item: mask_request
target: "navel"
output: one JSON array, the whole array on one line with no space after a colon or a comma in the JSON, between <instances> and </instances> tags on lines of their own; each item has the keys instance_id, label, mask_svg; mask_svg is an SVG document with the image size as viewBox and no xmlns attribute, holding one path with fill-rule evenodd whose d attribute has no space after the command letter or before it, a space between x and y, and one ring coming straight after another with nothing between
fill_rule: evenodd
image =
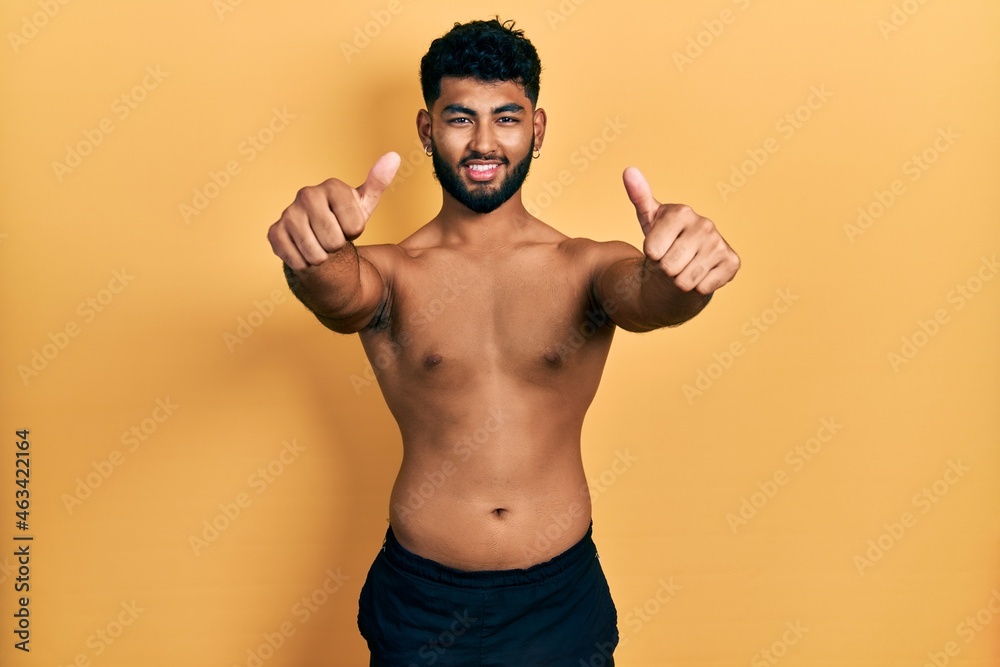
<instances>
[{"instance_id":1,"label":"navel","mask_svg":"<svg viewBox=\"0 0 1000 667\"><path fill-rule=\"evenodd\" d=\"M508 511L506 508L497 508L492 511L492 515L497 518L502 519L506 518Z\"/></svg>"}]
</instances>

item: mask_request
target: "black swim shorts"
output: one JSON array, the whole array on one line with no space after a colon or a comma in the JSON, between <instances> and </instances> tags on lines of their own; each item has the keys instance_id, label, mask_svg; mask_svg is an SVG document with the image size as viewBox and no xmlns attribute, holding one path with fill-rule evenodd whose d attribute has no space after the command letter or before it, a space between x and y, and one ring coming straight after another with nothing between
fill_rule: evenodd
<instances>
[{"instance_id":1,"label":"black swim shorts","mask_svg":"<svg viewBox=\"0 0 1000 667\"><path fill-rule=\"evenodd\" d=\"M613 652L618 643L617 614L592 536L592 523L583 539L551 560L524 569L463 572L417 555L401 547L389 527L383 545L369 571L359 599L358 627L371 652L371 667L613 667Z\"/></svg>"}]
</instances>

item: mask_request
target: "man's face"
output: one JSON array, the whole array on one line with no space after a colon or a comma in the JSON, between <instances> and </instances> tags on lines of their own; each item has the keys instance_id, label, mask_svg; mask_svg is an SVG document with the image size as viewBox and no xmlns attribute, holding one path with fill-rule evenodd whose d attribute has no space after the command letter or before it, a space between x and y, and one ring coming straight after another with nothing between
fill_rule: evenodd
<instances>
[{"instance_id":1,"label":"man's face","mask_svg":"<svg viewBox=\"0 0 1000 667\"><path fill-rule=\"evenodd\" d=\"M428 130L435 173L444 190L464 206L477 213L488 213L498 208L519 190L529 171L539 121L544 128L544 113L533 109L521 86L512 82L483 82L475 79L446 77L441 80L441 94L431 110L432 117Z\"/></svg>"}]
</instances>

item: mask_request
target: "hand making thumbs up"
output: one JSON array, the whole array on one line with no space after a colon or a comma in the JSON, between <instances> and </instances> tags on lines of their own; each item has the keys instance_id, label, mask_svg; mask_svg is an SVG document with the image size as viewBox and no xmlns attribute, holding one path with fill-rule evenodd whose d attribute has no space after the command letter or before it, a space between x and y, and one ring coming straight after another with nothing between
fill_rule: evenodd
<instances>
[{"instance_id":1,"label":"hand making thumbs up","mask_svg":"<svg viewBox=\"0 0 1000 667\"><path fill-rule=\"evenodd\" d=\"M675 285L685 293L694 290L702 294L710 294L733 279L740 265L740 259L719 233L712 221L699 215L688 206L675 204L660 204L653 196L647 180L637 168L629 167L623 174L624 184L629 197L636 209L636 214L645 236L643 251L647 258L673 279Z\"/></svg>"},{"instance_id":2,"label":"hand making thumbs up","mask_svg":"<svg viewBox=\"0 0 1000 667\"><path fill-rule=\"evenodd\" d=\"M391 152L382 156L370 170L364 183L356 189L337 179L329 179L318 185L299 189L294 202L283 212L279 220L268 229L268 238L274 252L292 269L297 271L321 264L333 253L358 237L363 231L382 194L392 181L400 165L401 159L397 153Z\"/></svg>"}]
</instances>

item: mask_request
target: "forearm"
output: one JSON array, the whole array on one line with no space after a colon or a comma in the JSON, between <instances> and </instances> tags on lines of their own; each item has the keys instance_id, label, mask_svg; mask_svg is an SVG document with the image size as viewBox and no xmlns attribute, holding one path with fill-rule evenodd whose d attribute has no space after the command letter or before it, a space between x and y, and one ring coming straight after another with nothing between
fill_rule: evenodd
<instances>
[{"instance_id":1,"label":"forearm","mask_svg":"<svg viewBox=\"0 0 1000 667\"><path fill-rule=\"evenodd\" d=\"M296 271L284 264L284 273L290 289L303 304L312 311L323 324L332 329L345 333L357 331L368 323L376 312L383 299L385 287L382 277L372 264L360 256L354 245L349 243L327 257L329 258L321 264Z\"/></svg>"},{"instance_id":2,"label":"forearm","mask_svg":"<svg viewBox=\"0 0 1000 667\"><path fill-rule=\"evenodd\" d=\"M642 332L681 324L698 314L712 298L712 294L702 294L694 290L684 291L677 287L671 278L646 257L636 257L620 260L609 267L595 280L594 291L596 300L616 325L629 331Z\"/></svg>"}]
</instances>

